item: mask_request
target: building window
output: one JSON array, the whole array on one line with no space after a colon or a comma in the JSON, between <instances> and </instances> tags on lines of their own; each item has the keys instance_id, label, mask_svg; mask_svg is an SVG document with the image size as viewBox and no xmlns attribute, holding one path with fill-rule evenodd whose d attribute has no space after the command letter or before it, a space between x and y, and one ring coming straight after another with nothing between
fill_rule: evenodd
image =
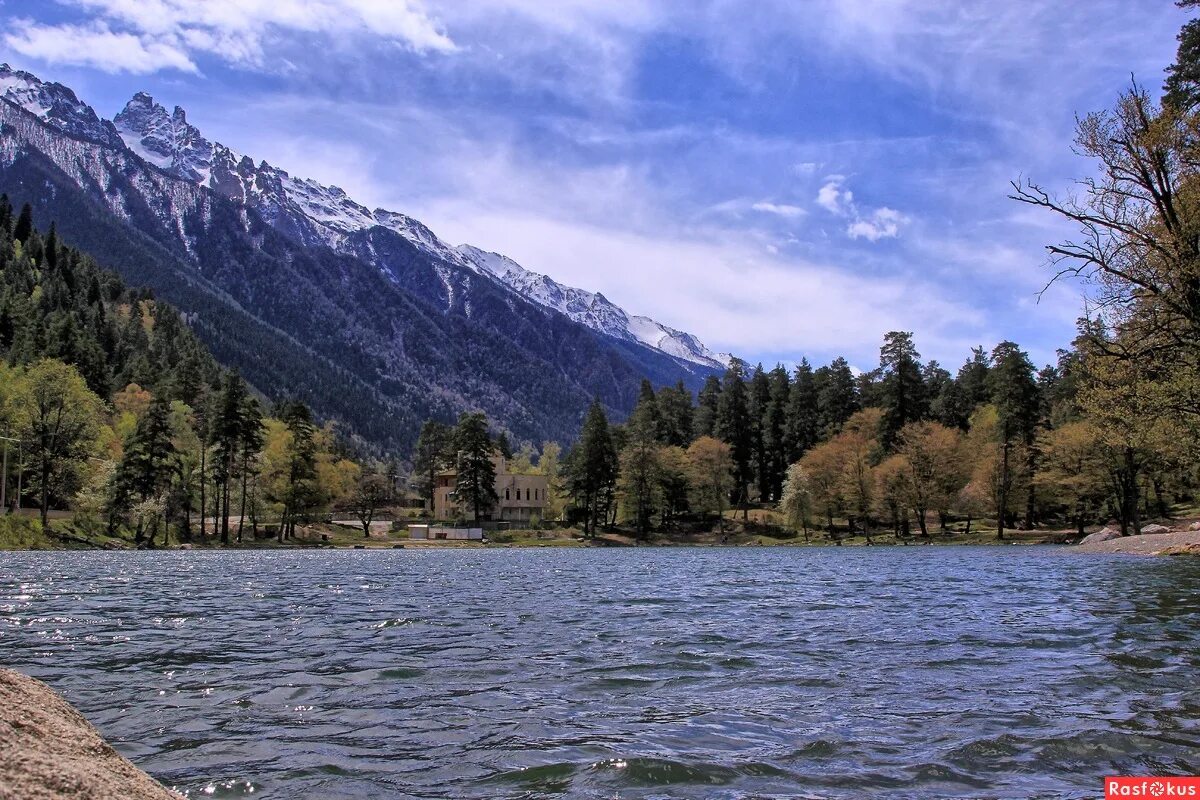
<instances>
[{"instance_id":1,"label":"building window","mask_svg":"<svg viewBox=\"0 0 1200 800\"><path fill-rule=\"evenodd\" d=\"M510 490L506 488L505 491L505 499L508 500L510 499Z\"/></svg>"},{"instance_id":2,"label":"building window","mask_svg":"<svg viewBox=\"0 0 1200 800\"><path fill-rule=\"evenodd\" d=\"M530 500L530 491L528 487L525 492L526 496L525 498L527 502L528 501Z\"/></svg>"}]
</instances>

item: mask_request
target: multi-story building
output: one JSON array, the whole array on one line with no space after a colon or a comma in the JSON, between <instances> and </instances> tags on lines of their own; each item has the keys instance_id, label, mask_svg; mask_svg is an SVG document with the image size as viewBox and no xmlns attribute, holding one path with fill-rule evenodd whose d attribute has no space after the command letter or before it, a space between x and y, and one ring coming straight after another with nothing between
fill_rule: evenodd
<instances>
[{"instance_id":1,"label":"multi-story building","mask_svg":"<svg viewBox=\"0 0 1200 800\"><path fill-rule=\"evenodd\" d=\"M492 459L496 469L496 493L498 497L497 505L483 515L485 519L528 523L533 517L541 518L544 512L548 482L545 476L513 473L509 471L506 459L500 455ZM473 518L473 510L458 502L456 491L456 470L446 470L436 475L433 516L437 519Z\"/></svg>"}]
</instances>

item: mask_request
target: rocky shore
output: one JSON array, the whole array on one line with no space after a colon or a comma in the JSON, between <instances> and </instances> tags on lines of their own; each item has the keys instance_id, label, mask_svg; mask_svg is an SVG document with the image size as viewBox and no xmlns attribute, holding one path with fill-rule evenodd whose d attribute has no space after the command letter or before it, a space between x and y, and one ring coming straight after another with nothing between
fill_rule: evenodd
<instances>
[{"instance_id":1,"label":"rocky shore","mask_svg":"<svg viewBox=\"0 0 1200 800\"><path fill-rule=\"evenodd\" d=\"M115 751L91 724L63 698L42 682L14 671L0 668L0 797L24 800L180 800L181 796L168 790Z\"/></svg>"},{"instance_id":2,"label":"rocky shore","mask_svg":"<svg viewBox=\"0 0 1200 800\"><path fill-rule=\"evenodd\" d=\"M1200 523L1192 523L1185 529L1174 529L1161 525L1150 525L1143 528L1141 534L1123 537L1114 529L1106 528L1086 537L1077 545L1070 549L1074 552L1091 553L1113 553L1139 555L1200 555Z\"/></svg>"}]
</instances>

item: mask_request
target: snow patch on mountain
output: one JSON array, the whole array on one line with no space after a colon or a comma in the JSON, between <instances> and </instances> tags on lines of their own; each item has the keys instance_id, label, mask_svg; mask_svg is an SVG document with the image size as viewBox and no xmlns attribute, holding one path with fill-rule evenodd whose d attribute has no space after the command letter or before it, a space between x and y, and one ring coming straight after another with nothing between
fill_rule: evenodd
<instances>
[{"instance_id":1,"label":"snow patch on mountain","mask_svg":"<svg viewBox=\"0 0 1200 800\"><path fill-rule=\"evenodd\" d=\"M71 89L59 83L45 82L28 72L13 69L9 64L3 62L0 66L0 96L33 114L46 123L50 124L76 138L109 146L119 147L122 140L111 123L98 117L90 106L80 101Z\"/></svg>"},{"instance_id":2,"label":"snow patch on mountain","mask_svg":"<svg viewBox=\"0 0 1200 800\"><path fill-rule=\"evenodd\" d=\"M526 269L508 257L469 245L460 245L457 249L477 266L524 296L544 306L550 307L595 330L615 338L642 343L674 357L711 368L725 368L731 359L728 354L712 352L693 335L668 327L648 317L631 315L601 294L563 285L545 275Z\"/></svg>"}]
</instances>

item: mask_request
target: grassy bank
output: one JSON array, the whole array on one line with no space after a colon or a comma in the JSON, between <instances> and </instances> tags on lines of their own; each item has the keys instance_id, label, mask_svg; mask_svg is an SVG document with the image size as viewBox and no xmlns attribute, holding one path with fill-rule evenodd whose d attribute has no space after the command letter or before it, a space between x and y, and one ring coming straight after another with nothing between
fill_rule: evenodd
<instances>
[{"instance_id":1,"label":"grassy bank","mask_svg":"<svg viewBox=\"0 0 1200 800\"><path fill-rule=\"evenodd\" d=\"M639 537L633 529L622 526L599 532L589 539L577 528L538 530L517 529L489 533L487 542L409 540L407 530L375 531L368 538L359 527L327 523L298 526L296 537L280 544L274 537L272 528L261 528L257 539L246 525L241 543L236 542L236 530L231 530L229 549L392 549L533 548L661 546L826 547L1028 544L1061 543L1072 540L1073 532L1049 529L1006 531L1004 540L997 540L995 528L975 522L968 533L965 522L955 522L943 529L932 525L927 538L914 529L907 537L880 530L869 536L850 532L845 520L835 520L836 538L824 529L811 529L807 534L785 527L772 509L752 509L744 520L741 511L727 512L720 527L714 519L704 523L678 526ZM134 549L134 532L120 529L110 537L102 525L65 516L51 520L45 531L35 516L0 517L0 550ZM157 548L222 549L210 526L205 541L195 534L191 542L181 542L173 530L164 544L160 533L155 542Z\"/></svg>"}]
</instances>

